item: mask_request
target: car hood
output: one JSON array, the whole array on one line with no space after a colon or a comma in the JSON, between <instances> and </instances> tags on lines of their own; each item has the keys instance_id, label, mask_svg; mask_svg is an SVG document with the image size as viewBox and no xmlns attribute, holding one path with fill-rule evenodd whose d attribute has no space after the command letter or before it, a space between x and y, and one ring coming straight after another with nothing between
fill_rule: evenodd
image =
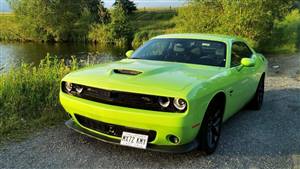
<instances>
[{"instance_id":1,"label":"car hood","mask_svg":"<svg viewBox=\"0 0 300 169\"><path fill-rule=\"evenodd\" d=\"M165 94L169 91L176 92L181 92L190 85L203 82L212 78L222 71L224 68L180 63L157 61L129 59L124 59L120 61L107 64L98 65L93 67L83 69L69 74L63 80L88 86L97 87L111 90L115 90L137 92L151 93L159 90Z\"/></svg>"}]
</instances>

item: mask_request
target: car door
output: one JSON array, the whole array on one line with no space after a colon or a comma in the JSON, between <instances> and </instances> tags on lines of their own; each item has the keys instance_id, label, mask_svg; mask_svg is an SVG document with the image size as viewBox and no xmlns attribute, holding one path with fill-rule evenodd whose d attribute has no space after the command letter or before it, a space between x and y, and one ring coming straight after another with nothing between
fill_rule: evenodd
<instances>
[{"instance_id":1,"label":"car door","mask_svg":"<svg viewBox=\"0 0 300 169\"><path fill-rule=\"evenodd\" d=\"M230 70L230 79L231 83L228 89L229 99L228 98L229 109L231 110L228 110L230 116L238 111L249 101L252 96L253 90L253 83L252 76L254 71L255 71L254 67L243 67L241 66L241 62L242 58L252 58L253 54L252 50L243 42L238 41L232 43L231 51Z\"/></svg>"}]
</instances>

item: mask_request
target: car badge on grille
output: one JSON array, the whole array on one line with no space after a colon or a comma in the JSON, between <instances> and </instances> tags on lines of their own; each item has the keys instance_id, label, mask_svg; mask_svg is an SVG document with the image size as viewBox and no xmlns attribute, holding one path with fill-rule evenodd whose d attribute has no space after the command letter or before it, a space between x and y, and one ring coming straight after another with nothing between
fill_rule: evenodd
<instances>
[{"instance_id":1,"label":"car badge on grille","mask_svg":"<svg viewBox=\"0 0 300 169\"><path fill-rule=\"evenodd\" d=\"M108 133L112 135L116 135L115 129L114 126L110 125L108 127Z\"/></svg>"},{"instance_id":2,"label":"car badge on grille","mask_svg":"<svg viewBox=\"0 0 300 169\"><path fill-rule=\"evenodd\" d=\"M148 97L141 97L142 99L143 100L147 102L150 102L152 100Z\"/></svg>"}]
</instances>

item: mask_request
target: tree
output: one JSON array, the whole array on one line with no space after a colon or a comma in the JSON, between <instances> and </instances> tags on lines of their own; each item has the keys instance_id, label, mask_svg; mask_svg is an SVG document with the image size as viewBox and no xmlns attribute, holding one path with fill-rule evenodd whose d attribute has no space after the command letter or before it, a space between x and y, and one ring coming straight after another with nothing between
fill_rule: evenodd
<instances>
[{"instance_id":1,"label":"tree","mask_svg":"<svg viewBox=\"0 0 300 169\"><path fill-rule=\"evenodd\" d=\"M123 43L128 43L132 38L133 32L129 24L128 17L125 11L120 4L116 5L115 5L111 12L111 21L110 25L111 37L115 40L119 41L123 45L127 45Z\"/></svg>"},{"instance_id":2,"label":"tree","mask_svg":"<svg viewBox=\"0 0 300 169\"><path fill-rule=\"evenodd\" d=\"M9 0L10 4L16 15L18 22L20 22L24 30L29 35L34 39L45 41L73 41L84 40L87 35L89 28L91 24L99 22L106 21L108 12L105 9L101 0L33 0ZM106 12L104 20L98 14L98 7L102 5L101 10Z\"/></svg>"},{"instance_id":3,"label":"tree","mask_svg":"<svg viewBox=\"0 0 300 169\"><path fill-rule=\"evenodd\" d=\"M105 24L109 23L110 19L110 15L108 11L104 6L104 4L102 1L98 4L97 8L98 6L98 14L100 23Z\"/></svg>"},{"instance_id":4,"label":"tree","mask_svg":"<svg viewBox=\"0 0 300 169\"><path fill-rule=\"evenodd\" d=\"M104 2L101 0L88 0L90 1L86 1L88 8L89 9L91 13L91 17L93 18L93 21L100 23L104 23L104 24L109 22L110 16L108 11L107 8L104 7Z\"/></svg>"},{"instance_id":5,"label":"tree","mask_svg":"<svg viewBox=\"0 0 300 169\"><path fill-rule=\"evenodd\" d=\"M116 0L114 4L112 5L115 6L120 5L122 7L126 14L130 14L134 11L137 10L136 6L134 2L129 0Z\"/></svg>"}]
</instances>

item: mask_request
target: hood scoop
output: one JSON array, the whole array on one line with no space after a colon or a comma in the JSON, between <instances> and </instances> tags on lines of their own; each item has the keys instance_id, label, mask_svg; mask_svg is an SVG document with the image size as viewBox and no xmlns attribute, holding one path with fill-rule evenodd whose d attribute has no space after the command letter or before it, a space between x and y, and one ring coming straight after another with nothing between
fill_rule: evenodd
<instances>
[{"instance_id":1,"label":"hood scoop","mask_svg":"<svg viewBox=\"0 0 300 169\"><path fill-rule=\"evenodd\" d=\"M114 69L113 72L117 74L132 75L134 76L137 75L141 74L142 72L134 70L120 69Z\"/></svg>"}]
</instances>

